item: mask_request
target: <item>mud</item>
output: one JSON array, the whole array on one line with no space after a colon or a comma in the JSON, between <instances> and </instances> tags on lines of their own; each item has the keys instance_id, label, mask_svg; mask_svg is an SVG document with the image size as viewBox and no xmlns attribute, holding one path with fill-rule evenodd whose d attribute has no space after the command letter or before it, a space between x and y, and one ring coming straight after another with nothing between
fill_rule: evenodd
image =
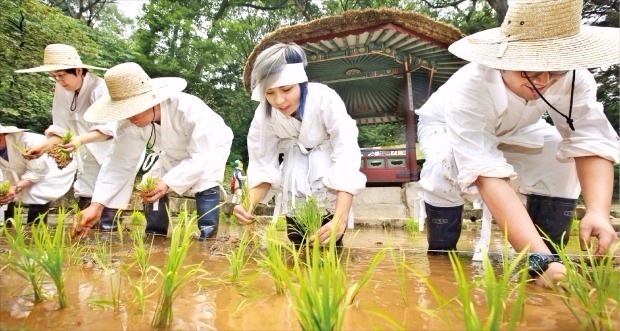
<instances>
[{"instance_id":1,"label":"mud","mask_svg":"<svg viewBox=\"0 0 620 331\"><path fill-rule=\"evenodd\" d=\"M61 310L54 298L54 286L47 280L43 287L49 299L35 303L28 284L8 267L3 257L0 267L0 329L57 330L150 330L157 302L157 291L161 286L161 277L147 290L154 294L146 299L146 311L142 313L136 295L126 278L138 279L141 273L133 263L131 238L125 233L122 244L119 235L99 234L99 241L113 240L113 256L107 268L99 267L90 254L86 254L74 264L68 264L64 269L69 307ZM174 321L171 330L300 330L293 308L285 294L276 294L272 279L253 261L243 271L239 285L230 286L230 263L226 256L237 244L242 227L226 225L221 227L217 241L193 241L184 265L201 264L202 272L192 277L182 288L174 304ZM458 305L454 305L455 313L442 314L432 293L422 280L409 271L405 295L401 291L401 282L388 253L370 281L347 311L344 327L349 330L394 329L398 326L404 329L429 330L465 329ZM444 256L426 256L426 240L423 234L412 236L401 230L363 229L347 232L344 243L346 248L350 248L350 259L347 265L347 277L352 281L360 279L374 256L380 249L390 247L405 252L407 263L429 279L442 296L453 296L458 292L449 259ZM526 290L525 314L520 326L529 330L578 329L578 323L555 293L529 284ZM476 231L465 231L459 243L460 257L468 276L473 277L482 273L481 265L471 261L472 251L477 235ZM152 249L151 265L163 268L169 249L170 239L157 237L146 241ZM481 315L485 313L485 294L480 289L471 296ZM497 259L502 246L501 236L495 232L490 247L492 258ZM4 238L0 238L0 257L11 253ZM93 250L97 241L93 233L83 244ZM120 300L118 308L100 303L111 302L114 292ZM120 294L112 290L112 285L120 290ZM577 251L574 245L568 249ZM577 244L573 236L572 244Z\"/></svg>"}]
</instances>

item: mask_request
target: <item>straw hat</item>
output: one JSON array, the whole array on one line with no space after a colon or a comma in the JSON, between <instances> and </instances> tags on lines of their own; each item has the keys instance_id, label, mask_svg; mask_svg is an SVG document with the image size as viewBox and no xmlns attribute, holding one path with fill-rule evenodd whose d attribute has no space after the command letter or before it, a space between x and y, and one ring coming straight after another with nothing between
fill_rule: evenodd
<instances>
[{"instance_id":1,"label":"straw hat","mask_svg":"<svg viewBox=\"0 0 620 331\"><path fill-rule=\"evenodd\" d=\"M479 32L455 42L449 47L449 51L463 59L497 69L520 71L550 71L592 68L620 63L620 29L588 26L581 26L582 0L513 0L510 4L504 21L500 27Z\"/></svg>"},{"instance_id":2,"label":"straw hat","mask_svg":"<svg viewBox=\"0 0 620 331\"><path fill-rule=\"evenodd\" d=\"M44 65L28 69L16 70L17 73L38 72L53 71L77 68L84 68L106 70L108 69L83 64L75 48L71 46L63 44L49 44L44 51Z\"/></svg>"},{"instance_id":3,"label":"straw hat","mask_svg":"<svg viewBox=\"0 0 620 331\"><path fill-rule=\"evenodd\" d=\"M28 131L28 129L21 129L14 126L3 126L1 123L0 126L0 134L4 134L15 133L21 132Z\"/></svg>"},{"instance_id":4,"label":"straw hat","mask_svg":"<svg viewBox=\"0 0 620 331\"><path fill-rule=\"evenodd\" d=\"M108 94L102 97L90 106L84 115L85 120L93 122L104 122L125 119L140 113L160 103L175 94L184 90L187 84L185 80L181 78L171 77L151 79L137 63L130 62L117 65L111 68L105 73L104 77L108 90Z\"/></svg>"}]
</instances>

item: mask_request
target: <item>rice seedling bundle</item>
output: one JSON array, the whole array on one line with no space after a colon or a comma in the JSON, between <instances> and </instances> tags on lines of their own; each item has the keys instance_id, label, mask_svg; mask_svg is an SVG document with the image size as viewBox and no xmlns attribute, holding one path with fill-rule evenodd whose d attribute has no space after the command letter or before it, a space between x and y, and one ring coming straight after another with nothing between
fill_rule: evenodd
<instances>
[{"instance_id":1,"label":"rice seedling bundle","mask_svg":"<svg viewBox=\"0 0 620 331\"><path fill-rule=\"evenodd\" d=\"M11 186L12 186L10 182L6 181L2 181L4 182L0 182L0 198L7 194Z\"/></svg>"},{"instance_id":2,"label":"rice seedling bundle","mask_svg":"<svg viewBox=\"0 0 620 331\"><path fill-rule=\"evenodd\" d=\"M158 180L158 176L147 175L147 177L141 181L141 183L136 186L136 190L137 189L142 192L149 192L153 190L157 187Z\"/></svg>"},{"instance_id":3,"label":"rice seedling bundle","mask_svg":"<svg viewBox=\"0 0 620 331\"><path fill-rule=\"evenodd\" d=\"M46 153L53 158L56 163L58 168L62 169L69 165L73 159L72 153L66 152L58 145L53 145ZM61 145L69 143L72 139L74 135L72 131L67 131L61 138Z\"/></svg>"}]
</instances>

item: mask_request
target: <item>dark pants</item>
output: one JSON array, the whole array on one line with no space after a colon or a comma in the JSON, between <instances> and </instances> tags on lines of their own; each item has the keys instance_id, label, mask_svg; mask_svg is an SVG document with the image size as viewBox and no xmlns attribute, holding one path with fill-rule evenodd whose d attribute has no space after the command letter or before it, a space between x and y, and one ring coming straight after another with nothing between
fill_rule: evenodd
<instances>
[{"instance_id":1,"label":"dark pants","mask_svg":"<svg viewBox=\"0 0 620 331\"><path fill-rule=\"evenodd\" d=\"M286 218L287 224L287 236L292 243L298 248L304 244L307 236L311 236L312 234L306 232L302 225L295 221L295 219L287 216ZM322 221L322 226L329 222L333 219L333 214L329 214L324 217ZM340 247L343 246L342 241L344 234L344 232L337 240L335 245Z\"/></svg>"},{"instance_id":2,"label":"dark pants","mask_svg":"<svg viewBox=\"0 0 620 331\"><path fill-rule=\"evenodd\" d=\"M28 206L27 224L31 224L35 222L41 222L47 223L47 217L50 206L49 202L46 204L32 204ZM7 205L7 210L3 213L5 213L5 221L9 226L12 222L7 219L13 219L15 215L15 202L12 202Z\"/></svg>"}]
</instances>

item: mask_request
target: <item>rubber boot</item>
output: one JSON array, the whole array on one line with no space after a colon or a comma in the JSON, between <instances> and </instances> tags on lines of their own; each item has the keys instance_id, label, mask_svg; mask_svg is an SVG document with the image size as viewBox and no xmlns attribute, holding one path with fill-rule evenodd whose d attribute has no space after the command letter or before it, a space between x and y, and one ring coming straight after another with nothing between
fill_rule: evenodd
<instances>
[{"instance_id":1,"label":"rubber boot","mask_svg":"<svg viewBox=\"0 0 620 331\"><path fill-rule=\"evenodd\" d=\"M577 199L573 199L554 197L549 197L532 194L527 196L527 210L535 225L539 233L552 253L557 255L557 250L553 247L552 242L559 247L564 247L569 241L571 228L574 218L574 214L577 203Z\"/></svg>"},{"instance_id":2,"label":"rubber boot","mask_svg":"<svg viewBox=\"0 0 620 331\"><path fill-rule=\"evenodd\" d=\"M32 204L28 206L27 224L32 224L36 222L37 223L42 221L43 223L47 224L47 217L50 206L49 202L46 204Z\"/></svg>"},{"instance_id":3,"label":"rubber boot","mask_svg":"<svg viewBox=\"0 0 620 331\"><path fill-rule=\"evenodd\" d=\"M163 195L157 202L157 210L154 210L154 203L144 203L143 206L145 213L146 223L145 233L149 235L156 235L167 236L169 223L169 218L167 208L169 200L168 195Z\"/></svg>"},{"instance_id":4,"label":"rubber boot","mask_svg":"<svg viewBox=\"0 0 620 331\"><path fill-rule=\"evenodd\" d=\"M7 206L7 208L4 212L4 218L6 226L7 227L13 227L14 216L15 210L15 204L14 202L10 202Z\"/></svg>"},{"instance_id":5,"label":"rubber boot","mask_svg":"<svg viewBox=\"0 0 620 331\"><path fill-rule=\"evenodd\" d=\"M120 224L120 214L117 218L118 209L115 209L104 207L101 216L100 220L97 226L97 230L104 232L112 232L117 231ZM78 209L83 210L89 207L91 202L91 197L79 197L78 202Z\"/></svg>"},{"instance_id":6,"label":"rubber boot","mask_svg":"<svg viewBox=\"0 0 620 331\"><path fill-rule=\"evenodd\" d=\"M452 207L435 207L425 202L426 217L426 226L428 246L427 254L447 254L449 250L455 251L457 243L460 237L462 225L462 219L463 205Z\"/></svg>"},{"instance_id":7,"label":"rubber boot","mask_svg":"<svg viewBox=\"0 0 620 331\"><path fill-rule=\"evenodd\" d=\"M220 209L218 206L220 199L219 191L218 187L214 187L195 194L196 202L196 207L199 218L197 223L200 233L199 240L216 240L219 226L219 219Z\"/></svg>"},{"instance_id":8,"label":"rubber boot","mask_svg":"<svg viewBox=\"0 0 620 331\"><path fill-rule=\"evenodd\" d=\"M105 207L104 206L98 226L99 231L106 232L113 232L118 230L121 222L120 217L119 210ZM118 213L118 218L117 216Z\"/></svg>"},{"instance_id":9,"label":"rubber boot","mask_svg":"<svg viewBox=\"0 0 620 331\"><path fill-rule=\"evenodd\" d=\"M79 209L82 210L86 209L90 204L91 202L91 198L87 197L79 197L77 202L78 206Z\"/></svg>"}]
</instances>

